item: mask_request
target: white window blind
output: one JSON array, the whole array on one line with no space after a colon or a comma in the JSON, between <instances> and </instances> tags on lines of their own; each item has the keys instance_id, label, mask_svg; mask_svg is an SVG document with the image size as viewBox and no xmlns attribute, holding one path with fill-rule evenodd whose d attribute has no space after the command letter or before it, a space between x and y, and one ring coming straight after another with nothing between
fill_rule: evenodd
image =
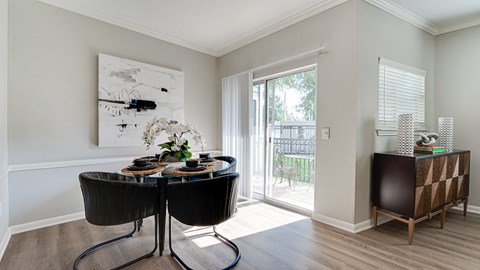
<instances>
[{"instance_id":1,"label":"white window blind","mask_svg":"<svg viewBox=\"0 0 480 270\"><path fill-rule=\"evenodd\" d=\"M379 58L379 102L378 121L377 126L378 130L397 130L398 115L409 113L413 114L414 120L414 125L416 130L421 130L425 129L425 80L426 72L421 70L385 59Z\"/></svg>"}]
</instances>

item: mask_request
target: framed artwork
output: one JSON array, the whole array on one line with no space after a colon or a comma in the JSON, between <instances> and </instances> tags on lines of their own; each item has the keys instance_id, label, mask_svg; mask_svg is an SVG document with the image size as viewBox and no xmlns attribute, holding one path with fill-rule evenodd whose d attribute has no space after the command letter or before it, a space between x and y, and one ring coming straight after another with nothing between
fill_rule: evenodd
<instances>
[{"instance_id":1,"label":"framed artwork","mask_svg":"<svg viewBox=\"0 0 480 270\"><path fill-rule=\"evenodd\" d=\"M184 76L183 72L134 61L103 54L99 54L98 101L98 112L99 146L143 146L142 134L145 129L146 123L156 116L183 122L184 118Z\"/></svg>"}]
</instances>

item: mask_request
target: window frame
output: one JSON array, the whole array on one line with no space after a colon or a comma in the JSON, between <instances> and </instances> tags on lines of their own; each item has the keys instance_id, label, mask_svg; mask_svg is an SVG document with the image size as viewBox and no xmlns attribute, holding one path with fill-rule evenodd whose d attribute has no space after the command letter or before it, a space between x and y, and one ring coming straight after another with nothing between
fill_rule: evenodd
<instances>
[{"instance_id":1,"label":"window frame","mask_svg":"<svg viewBox=\"0 0 480 270\"><path fill-rule=\"evenodd\" d=\"M425 125L426 113L426 71L403 64L399 63L383 58L378 58L378 96L376 124L377 135L397 135L398 121L398 115L404 113L413 113L415 122L415 131L426 131ZM405 98L413 98L413 104L407 104ZM409 108L414 111L408 111ZM401 80L405 82L398 82Z\"/></svg>"}]
</instances>

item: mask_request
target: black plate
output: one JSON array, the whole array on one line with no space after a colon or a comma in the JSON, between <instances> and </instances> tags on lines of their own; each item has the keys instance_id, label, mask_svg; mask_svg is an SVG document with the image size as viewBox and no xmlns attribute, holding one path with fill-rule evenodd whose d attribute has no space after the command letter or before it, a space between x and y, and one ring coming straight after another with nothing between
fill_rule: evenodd
<instances>
[{"instance_id":1,"label":"black plate","mask_svg":"<svg viewBox=\"0 0 480 270\"><path fill-rule=\"evenodd\" d=\"M197 167L193 167L181 166L179 169L183 171L190 171L190 172L206 170L204 169L208 168L204 165L198 165Z\"/></svg>"},{"instance_id":2,"label":"black plate","mask_svg":"<svg viewBox=\"0 0 480 270\"><path fill-rule=\"evenodd\" d=\"M133 165L126 167L130 170L135 171L144 170L148 170L153 169L157 167L157 166L158 165L149 163L145 166L135 166Z\"/></svg>"},{"instance_id":3,"label":"black plate","mask_svg":"<svg viewBox=\"0 0 480 270\"><path fill-rule=\"evenodd\" d=\"M151 162L159 162L159 160L154 156L146 156L138 158L141 159L146 159Z\"/></svg>"},{"instance_id":4,"label":"black plate","mask_svg":"<svg viewBox=\"0 0 480 270\"><path fill-rule=\"evenodd\" d=\"M203 162L212 162L216 160L213 158L209 158L211 159L201 159L198 161Z\"/></svg>"}]
</instances>

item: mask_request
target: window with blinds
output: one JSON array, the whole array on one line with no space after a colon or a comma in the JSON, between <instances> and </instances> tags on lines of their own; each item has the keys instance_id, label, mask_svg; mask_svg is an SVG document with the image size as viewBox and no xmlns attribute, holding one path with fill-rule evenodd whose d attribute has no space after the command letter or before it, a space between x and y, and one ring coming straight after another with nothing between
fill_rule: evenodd
<instances>
[{"instance_id":1,"label":"window with blinds","mask_svg":"<svg viewBox=\"0 0 480 270\"><path fill-rule=\"evenodd\" d=\"M415 130L425 130L425 80L426 72L412 67L381 58L379 60L379 104L377 130L382 131L392 131L397 130L398 118L399 114L413 113L414 121Z\"/></svg>"}]
</instances>

